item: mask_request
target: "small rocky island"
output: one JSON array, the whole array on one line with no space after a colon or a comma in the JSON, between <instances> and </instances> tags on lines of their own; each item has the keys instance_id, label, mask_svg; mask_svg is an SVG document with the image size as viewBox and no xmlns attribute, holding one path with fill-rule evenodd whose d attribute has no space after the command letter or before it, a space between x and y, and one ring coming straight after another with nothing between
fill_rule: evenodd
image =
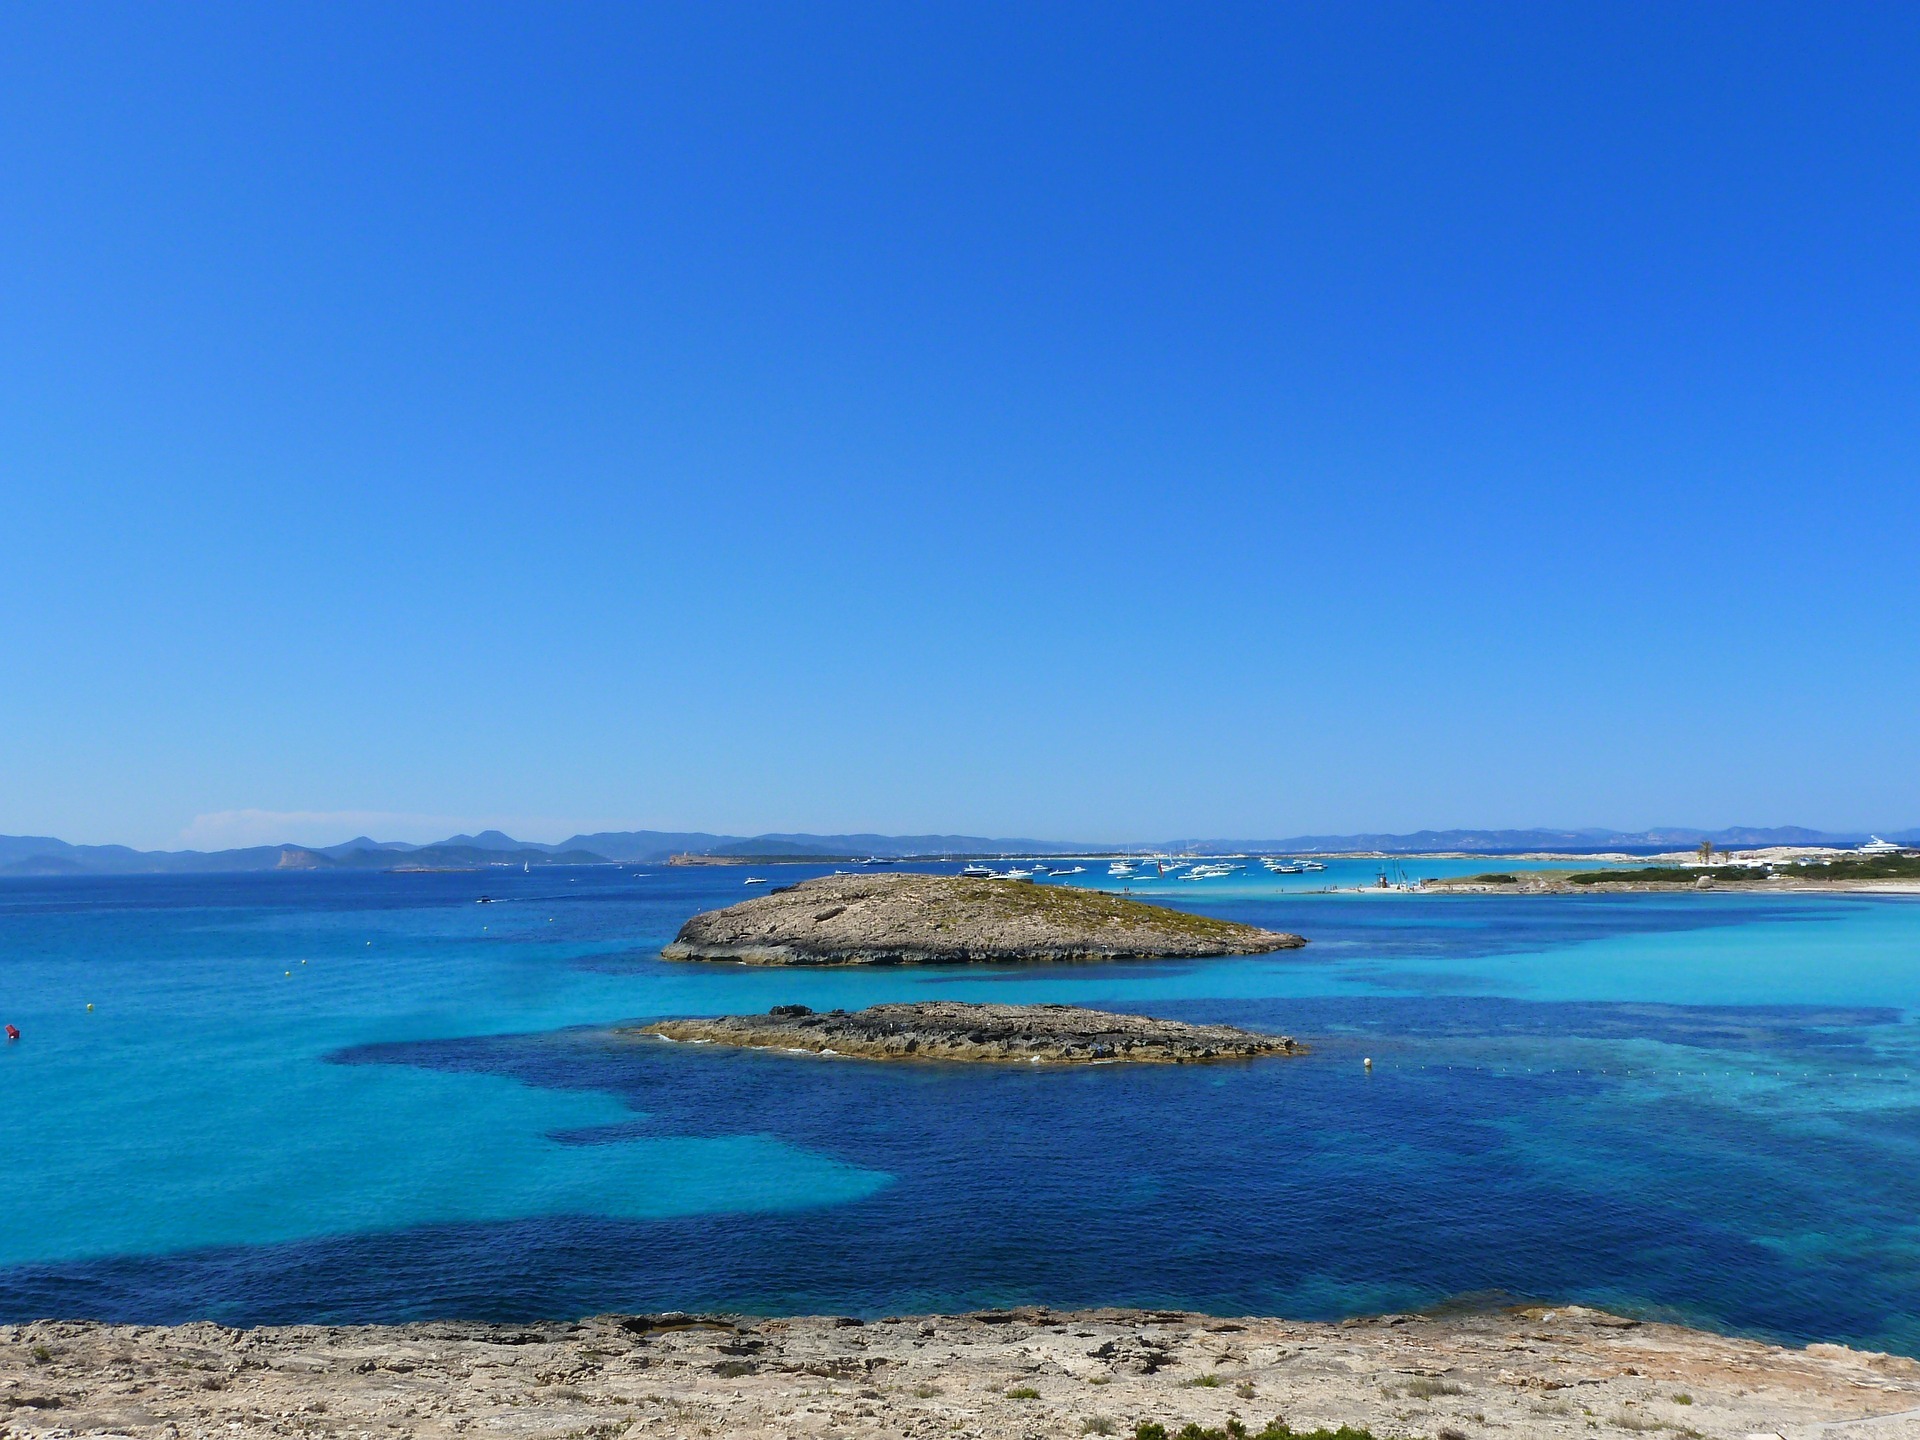
<instances>
[{"instance_id":1,"label":"small rocky island","mask_svg":"<svg viewBox=\"0 0 1920 1440\"><path fill-rule=\"evenodd\" d=\"M820 876L689 920L661 954L668 960L732 961L770 965L856 965L1128 960L1252 955L1303 946L1303 937L1133 901L1099 891L1005 880L917 874Z\"/></svg>"},{"instance_id":2,"label":"small rocky island","mask_svg":"<svg viewBox=\"0 0 1920 1440\"><path fill-rule=\"evenodd\" d=\"M1016 1005L937 1001L878 1005L860 1011L817 1013L802 1005L775 1006L768 1014L669 1020L627 1031L668 1040L874 1059L1046 1063L1183 1063L1305 1053L1305 1047L1290 1037L1260 1034L1225 1025L1201 1025L1058 1004Z\"/></svg>"}]
</instances>

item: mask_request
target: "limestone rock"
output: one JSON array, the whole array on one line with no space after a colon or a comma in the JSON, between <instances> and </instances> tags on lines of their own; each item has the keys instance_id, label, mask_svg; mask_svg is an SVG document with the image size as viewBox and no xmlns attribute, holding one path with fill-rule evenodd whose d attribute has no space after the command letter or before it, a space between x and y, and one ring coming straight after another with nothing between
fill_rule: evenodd
<instances>
[{"instance_id":1,"label":"limestone rock","mask_svg":"<svg viewBox=\"0 0 1920 1440\"><path fill-rule=\"evenodd\" d=\"M1099 891L1001 880L914 874L822 876L690 919L661 954L670 960L725 960L774 965L990 963L1188 958L1265 953L1305 945L1303 937L1146 904Z\"/></svg>"},{"instance_id":2,"label":"limestone rock","mask_svg":"<svg viewBox=\"0 0 1920 1440\"><path fill-rule=\"evenodd\" d=\"M816 1013L802 1005L779 1005L767 1014L662 1021L630 1032L672 1040L874 1059L1049 1063L1181 1063L1303 1053L1305 1048L1290 1037L1259 1034L1227 1025L1204 1025L1063 1005L1011 1005L938 1001L879 1005L853 1012Z\"/></svg>"}]
</instances>

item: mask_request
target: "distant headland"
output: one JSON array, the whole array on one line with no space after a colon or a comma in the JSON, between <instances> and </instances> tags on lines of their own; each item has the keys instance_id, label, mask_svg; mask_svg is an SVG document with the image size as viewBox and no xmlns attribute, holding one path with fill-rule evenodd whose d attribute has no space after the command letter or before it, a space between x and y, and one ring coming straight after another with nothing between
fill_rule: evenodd
<instances>
[{"instance_id":1,"label":"distant headland","mask_svg":"<svg viewBox=\"0 0 1920 1440\"><path fill-rule=\"evenodd\" d=\"M1423 880L1421 890L1455 893L1572 894L1632 891L1725 890L1789 893L1796 891L1910 891L1920 887L1920 853L1878 841L1880 848L1842 852L1807 852L1785 848L1712 855L1706 845L1697 857L1660 856L1644 866L1617 865L1598 870L1536 869L1507 872L1495 870L1471 875Z\"/></svg>"},{"instance_id":2,"label":"distant headland","mask_svg":"<svg viewBox=\"0 0 1920 1440\"><path fill-rule=\"evenodd\" d=\"M206 874L290 870L419 870L579 864L817 864L1139 854L1412 855L1653 854L1710 842L1721 849L1778 846L1855 847L1870 837L1789 826L1705 830L1680 827L1632 832L1601 829L1425 830L1407 833L1312 834L1265 840L1222 838L1113 842L1071 842L956 834L917 835L773 833L750 837L703 832L643 830L580 833L557 843L522 841L494 829L423 844L358 837L335 845L269 844L213 851L143 850L116 844L74 844L49 836L0 835L0 877L105 874ZM1881 831L1891 842L1920 845L1920 829Z\"/></svg>"}]
</instances>

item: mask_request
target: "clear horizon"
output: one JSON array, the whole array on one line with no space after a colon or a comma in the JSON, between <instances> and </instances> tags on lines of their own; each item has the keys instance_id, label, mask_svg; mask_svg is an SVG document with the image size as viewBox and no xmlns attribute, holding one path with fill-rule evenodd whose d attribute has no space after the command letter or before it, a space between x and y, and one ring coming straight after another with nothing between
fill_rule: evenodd
<instances>
[{"instance_id":1,"label":"clear horizon","mask_svg":"<svg viewBox=\"0 0 1920 1440\"><path fill-rule=\"evenodd\" d=\"M226 848L276 815L319 832L427 838L488 825L531 837L618 828L1067 836L1408 832L1463 814L1522 829L1551 814L1634 832L1682 817L1778 817L1844 834L1920 816L1920 648L1911 641L1920 529L1920 11L1895 7L1505 5L913 7L285 5L253 10L109 4L0 12L0 266L20 278L0 302L0 832L154 848Z\"/></svg>"},{"instance_id":2,"label":"clear horizon","mask_svg":"<svg viewBox=\"0 0 1920 1440\"><path fill-rule=\"evenodd\" d=\"M1633 835L1647 832L1803 829L1830 835L1899 834L1919 827L1896 824L1852 830L1787 822L1779 825L1723 824L1657 824L1633 827L1545 824L1499 825L1416 825L1394 830L1349 827L1314 830L1203 831L1190 829L1159 834L1081 835L1026 829L974 833L947 826L891 831L860 827L832 831L806 826L731 830L703 825L599 824L584 826L494 819L461 821L447 817L394 816L370 813L346 817L253 812L199 817L170 841L154 844L50 834L43 836L71 844L126 845L138 850L209 851L279 845L325 848L360 839L421 845L493 830L533 844L556 844L581 835L643 831L729 835L747 838L774 834L907 836L912 835L967 835L991 839L1025 839L1041 842L1121 845L1177 842L1183 839L1214 841L1271 841L1310 835L1347 836L1466 831L1610 831Z\"/></svg>"}]
</instances>

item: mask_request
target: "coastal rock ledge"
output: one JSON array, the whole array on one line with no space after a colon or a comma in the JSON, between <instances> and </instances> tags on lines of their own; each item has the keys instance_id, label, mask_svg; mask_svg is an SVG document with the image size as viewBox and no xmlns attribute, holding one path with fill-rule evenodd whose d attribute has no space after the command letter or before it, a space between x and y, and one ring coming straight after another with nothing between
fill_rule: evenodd
<instances>
[{"instance_id":1,"label":"coastal rock ledge","mask_svg":"<svg viewBox=\"0 0 1920 1440\"><path fill-rule=\"evenodd\" d=\"M1305 1053L1305 1047L1290 1037L1260 1034L1225 1025L1203 1025L1062 1005L1010 1005L939 1001L880 1005L853 1012L817 1013L801 1005L778 1006L765 1015L666 1020L631 1032L670 1040L874 1059L1050 1063L1183 1063Z\"/></svg>"},{"instance_id":2,"label":"coastal rock ledge","mask_svg":"<svg viewBox=\"0 0 1920 1440\"><path fill-rule=\"evenodd\" d=\"M668 960L732 961L768 965L850 965L985 963L1193 958L1257 954L1303 946L1304 937L1141 903L1099 891L1001 880L915 874L824 876L691 918L661 954Z\"/></svg>"},{"instance_id":3,"label":"coastal rock ledge","mask_svg":"<svg viewBox=\"0 0 1920 1440\"><path fill-rule=\"evenodd\" d=\"M1466 1436L1515 1440L1775 1436L1910 1440L1920 1399L1920 1366L1910 1359L1822 1344L1795 1350L1563 1305L1486 1312L1382 1316L1334 1324L1168 1311L1007 1309L956 1316L755 1316L670 1313L507 1324L446 1320L387 1326L305 1325L239 1330L204 1321L170 1327L55 1321L0 1327L0 1427L19 1440L95 1435L164 1440L193 1436L537 1440L562 1436L632 1437L636 1440L825 1440L1129 1436L1149 1421L1173 1436L1188 1422L1216 1432L1283 1414L1298 1432L1353 1425L1363 1437Z\"/></svg>"}]
</instances>

